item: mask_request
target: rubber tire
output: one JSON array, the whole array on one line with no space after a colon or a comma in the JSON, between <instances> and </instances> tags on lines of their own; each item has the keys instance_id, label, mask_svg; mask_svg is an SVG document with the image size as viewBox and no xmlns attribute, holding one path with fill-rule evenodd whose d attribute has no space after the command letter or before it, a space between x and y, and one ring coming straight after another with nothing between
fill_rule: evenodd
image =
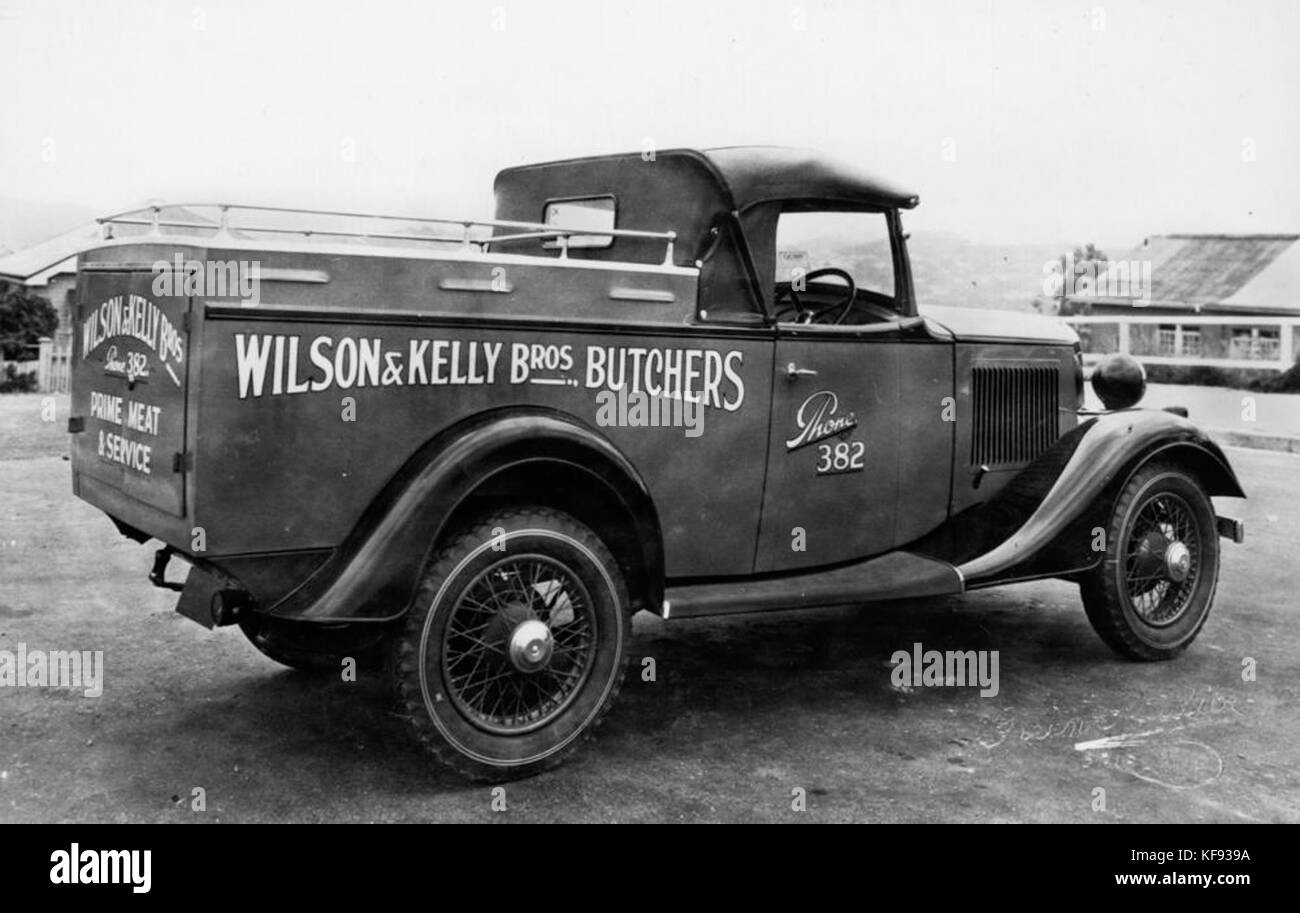
<instances>
[{"instance_id":1,"label":"rubber tire","mask_svg":"<svg viewBox=\"0 0 1300 913\"><path fill-rule=\"evenodd\" d=\"M1144 466L1132 475L1115 501L1106 533L1107 550L1104 562L1084 575L1079 584L1087 617L1102 640L1122 657L1141 661L1162 661L1174 658L1191 644L1207 620L1217 585L1219 570L1219 543L1214 509L1210 498L1190 473L1175 464L1156 462ZM1163 491L1178 494L1192 510L1202 544L1198 577L1190 603L1180 618L1168 627L1158 628L1145 623L1131 608L1125 584L1122 551L1125 547L1130 525L1138 508L1154 495Z\"/></svg>"},{"instance_id":2,"label":"rubber tire","mask_svg":"<svg viewBox=\"0 0 1300 913\"><path fill-rule=\"evenodd\" d=\"M344 658L355 658L358 669L374 669L382 667L387 657L385 646L385 630L378 625L324 625L313 622L299 622L247 612L237 623L240 629L257 650L277 663L303 672L341 672Z\"/></svg>"},{"instance_id":3,"label":"rubber tire","mask_svg":"<svg viewBox=\"0 0 1300 913\"><path fill-rule=\"evenodd\" d=\"M588 739L608 712L622 686L628 665L632 625L629 593L616 561L596 533L567 514L548 508L530 507L490 513L445 543L430 562L400 633L394 639L393 673L399 697L420 744L440 762L472 780L495 782L524 778L555 767ZM502 541L505 555L522 551L544 554L565 564L586 585L596 612L597 649L590 674L567 709L545 726L523 735L495 735L475 726L442 693L440 648L426 651L428 675L422 675L422 647L437 636L460 592L485 568L503 557Z\"/></svg>"}]
</instances>

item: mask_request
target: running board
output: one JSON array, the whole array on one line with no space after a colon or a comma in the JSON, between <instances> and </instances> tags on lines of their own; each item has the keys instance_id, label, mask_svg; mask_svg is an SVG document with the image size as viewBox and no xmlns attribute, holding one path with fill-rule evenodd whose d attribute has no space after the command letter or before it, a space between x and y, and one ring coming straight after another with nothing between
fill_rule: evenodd
<instances>
[{"instance_id":1,"label":"running board","mask_svg":"<svg viewBox=\"0 0 1300 913\"><path fill-rule=\"evenodd\" d=\"M675 586L668 587L662 611L665 620L748 612L773 611L859 603L863 602L957 594L965 590L962 577L955 567L945 562L905 552L892 552L857 564L831 571L818 571L767 579Z\"/></svg>"}]
</instances>

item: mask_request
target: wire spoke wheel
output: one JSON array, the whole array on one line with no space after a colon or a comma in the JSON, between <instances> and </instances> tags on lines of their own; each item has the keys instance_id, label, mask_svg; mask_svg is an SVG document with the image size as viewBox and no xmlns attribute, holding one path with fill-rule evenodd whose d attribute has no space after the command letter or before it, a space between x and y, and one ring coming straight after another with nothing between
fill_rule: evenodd
<instances>
[{"instance_id":1,"label":"wire spoke wheel","mask_svg":"<svg viewBox=\"0 0 1300 913\"><path fill-rule=\"evenodd\" d=\"M438 760L475 779L497 781L527 776L555 766L589 736L613 704L627 669L631 631L630 598L618 562L591 528L555 509L532 507L488 513L442 544L428 568L395 646L393 669L399 693L420 741Z\"/></svg>"},{"instance_id":2,"label":"wire spoke wheel","mask_svg":"<svg viewBox=\"0 0 1300 913\"><path fill-rule=\"evenodd\" d=\"M1127 658L1146 660L1168 660L1184 650L1194 640L1208 617L1218 580L1219 550L1215 514L1210 498L1193 473L1173 462L1151 462L1133 473L1111 505L1104 560L1080 580L1085 611L1095 630L1110 647Z\"/></svg>"},{"instance_id":3,"label":"wire spoke wheel","mask_svg":"<svg viewBox=\"0 0 1300 913\"><path fill-rule=\"evenodd\" d=\"M578 577L560 563L544 555L531 554L503 559L483 571L464 589L451 611L442 641L441 668L448 695L466 718L491 733L521 733L546 725L565 709L584 681L594 658L596 620L590 596Z\"/></svg>"},{"instance_id":4,"label":"wire spoke wheel","mask_svg":"<svg viewBox=\"0 0 1300 913\"><path fill-rule=\"evenodd\" d=\"M1189 505L1176 494L1165 492L1150 498L1137 509L1125 549L1126 592L1133 609L1141 619L1152 626L1164 626L1174 623L1187 609L1195 592L1200 562L1201 536Z\"/></svg>"}]
</instances>

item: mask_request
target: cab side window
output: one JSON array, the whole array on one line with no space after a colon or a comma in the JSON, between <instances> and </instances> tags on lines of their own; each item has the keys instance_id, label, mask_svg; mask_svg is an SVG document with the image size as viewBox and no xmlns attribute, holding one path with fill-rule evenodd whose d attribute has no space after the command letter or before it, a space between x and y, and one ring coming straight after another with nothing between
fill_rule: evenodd
<instances>
[{"instance_id":1,"label":"cab side window","mask_svg":"<svg viewBox=\"0 0 1300 913\"><path fill-rule=\"evenodd\" d=\"M571 228L592 229L592 234L572 234L567 239L568 249L587 248L607 248L613 244L613 236L598 232L615 228L615 198L611 195L594 197L576 198L547 201L542 218L545 224ZM561 242L553 238L543 239L542 247L546 249L560 249Z\"/></svg>"},{"instance_id":2,"label":"cab side window","mask_svg":"<svg viewBox=\"0 0 1300 913\"><path fill-rule=\"evenodd\" d=\"M699 297L713 319L740 316L759 318L762 314L761 304L755 299L755 290L749 274L744 265L744 257L734 224L728 219L719 219L712 228L699 257L702 261Z\"/></svg>"}]
</instances>

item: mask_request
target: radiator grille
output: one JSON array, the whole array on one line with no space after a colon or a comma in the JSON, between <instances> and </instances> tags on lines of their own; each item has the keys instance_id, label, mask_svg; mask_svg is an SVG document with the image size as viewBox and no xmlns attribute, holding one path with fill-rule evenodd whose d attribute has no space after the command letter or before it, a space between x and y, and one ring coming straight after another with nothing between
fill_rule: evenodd
<instances>
[{"instance_id":1,"label":"radiator grille","mask_svg":"<svg viewBox=\"0 0 1300 913\"><path fill-rule=\"evenodd\" d=\"M1008 465L1028 463L1051 446L1058 436L1059 366L1054 362L999 362L974 364L972 372L973 427L972 425L971 465Z\"/></svg>"}]
</instances>

